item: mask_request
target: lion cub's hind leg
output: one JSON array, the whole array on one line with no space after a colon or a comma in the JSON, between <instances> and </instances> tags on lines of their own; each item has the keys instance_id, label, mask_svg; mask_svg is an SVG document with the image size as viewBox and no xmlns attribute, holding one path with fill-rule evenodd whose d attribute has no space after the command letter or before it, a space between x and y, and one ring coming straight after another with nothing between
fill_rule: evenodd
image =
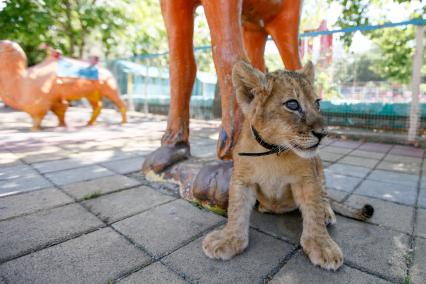
<instances>
[{"instance_id":1,"label":"lion cub's hind leg","mask_svg":"<svg viewBox=\"0 0 426 284\"><path fill-rule=\"evenodd\" d=\"M240 253L248 246L249 228L250 215L256 200L256 190L254 185L246 185L235 183L231 181L231 185L229 194L228 223L223 229L214 231L208 234L203 241L202 247L204 252L209 258L227 260Z\"/></svg>"}]
</instances>

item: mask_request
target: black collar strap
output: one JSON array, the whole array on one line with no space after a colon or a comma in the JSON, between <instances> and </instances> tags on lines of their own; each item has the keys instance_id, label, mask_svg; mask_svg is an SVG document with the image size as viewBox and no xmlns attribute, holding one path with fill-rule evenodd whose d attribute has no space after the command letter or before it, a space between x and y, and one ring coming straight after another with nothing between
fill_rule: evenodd
<instances>
[{"instance_id":1,"label":"black collar strap","mask_svg":"<svg viewBox=\"0 0 426 284\"><path fill-rule=\"evenodd\" d=\"M289 149L288 148L284 146L274 145L276 144L271 144L265 141L260 135L256 129L252 126L251 125L251 129L256 141L263 147L270 150L270 151L263 152L257 153L237 153L241 156L250 156L254 157L259 156L264 156L273 154L277 154L285 151Z\"/></svg>"}]
</instances>

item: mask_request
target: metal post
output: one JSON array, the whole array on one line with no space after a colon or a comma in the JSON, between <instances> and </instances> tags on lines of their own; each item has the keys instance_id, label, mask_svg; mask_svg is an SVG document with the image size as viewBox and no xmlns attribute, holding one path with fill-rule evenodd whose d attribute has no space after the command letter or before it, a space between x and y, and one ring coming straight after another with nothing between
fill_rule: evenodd
<instances>
[{"instance_id":1,"label":"metal post","mask_svg":"<svg viewBox=\"0 0 426 284\"><path fill-rule=\"evenodd\" d=\"M127 72L127 96L128 108L130 111L134 111L135 110L134 106L133 97L133 74L129 72L128 74Z\"/></svg>"},{"instance_id":2,"label":"metal post","mask_svg":"<svg viewBox=\"0 0 426 284\"><path fill-rule=\"evenodd\" d=\"M146 71L144 83L145 83L144 88L144 113L147 114L148 114L148 79L150 79L149 76L149 66L150 65L146 64Z\"/></svg>"},{"instance_id":3,"label":"metal post","mask_svg":"<svg viewBox=\"0 0 426 284\"><path fill-rule=\"evenodd\" d=\"M421 73L421 69L423 61L423 56L424 44L423 46L424 38L424 26L418 25L416 28L416 42L415 53L413 59L412 82L411 80L412 95L409 126L408 137L408 142L415 142L419 126L419 97L420 93Z\"/></svg>"}]
</instances>

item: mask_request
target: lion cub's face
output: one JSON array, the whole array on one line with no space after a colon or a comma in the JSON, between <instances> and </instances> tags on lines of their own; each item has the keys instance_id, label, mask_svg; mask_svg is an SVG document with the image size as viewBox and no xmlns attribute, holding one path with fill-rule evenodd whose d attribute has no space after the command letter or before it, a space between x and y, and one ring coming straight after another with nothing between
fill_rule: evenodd
<instances>
[{"instance_id":1,"label":"lion cub's face","mask_svg":"<svg viewBox=\"0 0 426 284\"><path fill-rule=\"evenodd\" d=\"M315 156L322 139L327 133L319 108L319 100L313 88L314 74L313 66L310 62L301 70L295 72L281 71L275 71L266 75L242 61L236 64L233 69L233 84L237 91L237 100L246 118L255 129L259 132L263 139L269 143L285 146L289 148L302 158L309 158Z\"/></svg>"}]
</instances>

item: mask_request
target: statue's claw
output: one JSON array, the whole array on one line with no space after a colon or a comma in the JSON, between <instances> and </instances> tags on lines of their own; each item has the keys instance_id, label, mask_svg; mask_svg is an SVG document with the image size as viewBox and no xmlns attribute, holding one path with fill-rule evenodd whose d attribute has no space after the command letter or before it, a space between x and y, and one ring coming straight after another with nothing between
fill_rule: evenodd
<instances>
[{"instance_id":1,"label":"statue's claw","mask_svg":"<svg viewBox=\"0 0 426 284\"><path fill-rule=\"evenodd\" d=\"M207 201L211 205L216 205L224 209L226 209L228 205L228 199L229 183L231 178L233 166L233 161L221 161L216 164L212 165L208 165L202 168L196 177L191 188L192 193L194 197L202 202Z\"/></svg>"},{"instance_id":2,"label":"statue's claw","mask_svg":"<svg viewBox=\"0 0 426 284\"><path fill-rule=\"evenodd\" d=\"M185 143L181 143L176 145L164 145L157 149L146 157L143 166L143 172L146 174L151 171L153 171L157 174L161 173L165 169L170 166L178 162L189 158L190 154L190 146Z\"/></svg>"}]
</instances>

